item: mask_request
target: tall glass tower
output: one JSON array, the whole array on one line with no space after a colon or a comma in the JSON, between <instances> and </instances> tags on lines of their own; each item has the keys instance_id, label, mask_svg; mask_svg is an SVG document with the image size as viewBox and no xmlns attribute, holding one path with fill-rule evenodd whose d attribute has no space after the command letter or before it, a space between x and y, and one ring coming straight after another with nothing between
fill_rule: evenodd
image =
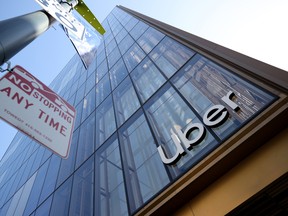
<instances>
[{"instance_id":1,"label":"tall glass tower","mask_svg":"<svg viewBox=\"0 0 288 216\"><path fill-rule=\"evenodd\" d=\"M285 89L277 77L281 70L276 69L272 87L257 78L258 74L234 63L232 59L224 59L220 55L222 48L213 52L207 48L213 43L208 43L206 48L201 47L196 39L191 42L185 33L174 31L165 25L122 7L115 7L102 24L106 30L103 41L97 51L97 55L88 69L85 69L78 55L74 56L49 86L76 108L77 113L70 153L68 159L62 159L24 135L18 132L0 163L0 215L62 215L114 215L155 214L162 209L176 209L185 204L183 200L190 192L191 199L235 166L241 160L261 145L262 140L251 145L245 137L256 137L249 134L256 120L270 112L274 112L271 107L283 100ZM279 131L283 130L280 123ZM182 193L183 199L179 198Z\"/></svg>"}]
</instances>

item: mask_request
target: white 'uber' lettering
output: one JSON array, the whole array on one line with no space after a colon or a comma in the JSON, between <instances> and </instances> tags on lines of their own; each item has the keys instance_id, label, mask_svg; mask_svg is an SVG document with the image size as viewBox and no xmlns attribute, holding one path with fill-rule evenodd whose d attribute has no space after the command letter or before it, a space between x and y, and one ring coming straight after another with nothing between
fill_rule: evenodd
<instances>
[{"instance_id":1,"label":"white 'uber' lettering","mask_svg":"<svg viewBox=\"0 0 288 216\"><path fill-rule=\"evenodd\" d=\"M174 155L169 157L165 152L162 145L158 146L157 149L163 163L168 165L176 163L181 157L186 154L184 147L188 150L190 150L194 147L201 143L204 139L206 135L206 130L203 124L199 123L190 123L187 127L183 133L179 125L174 125L174 129L171 129L171 137L173 141L176 148L176 151ZM203 123L207 126L212 127L217 127L221 125L226 121L229 116L229 112L228 112L227 108L222 105L214 105L205 112L203 116ZM226 96L221 98L229 107L236 111L241 108L231 99L236 95L231 91L229 91ZM193 137L191 136L193 132Z\"/></svg>"}]
</instances>

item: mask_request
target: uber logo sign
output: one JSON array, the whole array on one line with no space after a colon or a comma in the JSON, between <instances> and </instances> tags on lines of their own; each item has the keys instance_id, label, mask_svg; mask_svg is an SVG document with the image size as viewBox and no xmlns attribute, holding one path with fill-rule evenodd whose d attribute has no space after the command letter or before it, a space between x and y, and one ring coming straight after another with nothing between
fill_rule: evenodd
<instances>
[{"instance_id":1,"label":"uber logo sign","mask_svg":"<svg viewBox=\"0 0 288 216\"><path fill-rule=\"evenodd\" d=\"M191 149L199 144L204 140L206 133L206 129L202 123L190 123L187 127L183 133L181 127L175 124L174 129L171 129L171 133L172 131L171 137L173 141L176 148L176 151L173 157L168 158L164 151L162 146L160 145L157 149L160 155L162 162L166 164L173 164L177 162L181 157L181 156L185 155L187 150L191 150ZM227 119L229 115L227 108L222 105L214 105L207 110L203 116L203 123L207 126L212 128L217 127L223 124ZM238 105L234 101L233 103L232 98L236 95L232 91L229 91L226 96L220 98L230 107L236 111L240 109ZM191 138L192 133L195 135Z\"/></svg>"}]
</instances>

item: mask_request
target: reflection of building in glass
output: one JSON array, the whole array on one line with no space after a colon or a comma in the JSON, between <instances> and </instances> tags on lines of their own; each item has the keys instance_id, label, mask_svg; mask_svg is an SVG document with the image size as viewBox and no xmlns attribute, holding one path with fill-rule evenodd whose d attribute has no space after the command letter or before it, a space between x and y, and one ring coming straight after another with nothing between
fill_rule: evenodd
<instances>
[{"instance_id":1,"label":"reflection of building in glass","mask_svg":"<svg viewBox=\"0 0 288 216\"><path fill-rule=\"evenodd\" d=\"M192 215L189 209L193 209L194 215L211 215L210 210L215 215L233 214L242 211L241 205L249 205L249 198L254 195L259 196L259 191L275 180L281 180L287 171L287 145L283 145L283 140L287 140L287 130L283 122L287 121L287 89L276 77L283 77L283 71L235 53L219 46L217 51L210 50L211 43L124 8L117 6L103 22L106 32L103 41L98 48L96 57L86 71L78 56L74 56L52 83L51 87L76 108L77 114L69 158L65 160L60 158L22 134L17 134L0 163L0 215L167 215L173 212L177 215ZM167 157L173 157L177 151L175 142L185 139L189 141L196 139L200 130L184 131L196 123L204 127L205 135L198 143L187 149L182 146L185 152L169 165L163 163L156 147L161 146ZM206 112L215 105L223 105L229 113L229 118L216 127L206 126L203 120ZM221 99L231 91L236 95L231 100L239 106L240 110L234 111ZM213 117L214 112L206 116L212 122L220 118L221 112ZM267 81L267 72L271 70L274 75L273 80ZM251 63L255 71L245 68L246 61ZM177 128L184 134L181 138L175 132ZM222 57L230 52L229 61ZM256 75L261 67L261 76ZM272 169L273 173L267 174Z\"/></svg>"}]
</instances>

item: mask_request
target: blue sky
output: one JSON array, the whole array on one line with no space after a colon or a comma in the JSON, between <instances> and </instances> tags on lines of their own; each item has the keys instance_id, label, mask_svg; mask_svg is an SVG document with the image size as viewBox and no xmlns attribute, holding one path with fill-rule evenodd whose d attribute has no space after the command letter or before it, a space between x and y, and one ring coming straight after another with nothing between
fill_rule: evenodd
<instances>
[{"instance_id":1,"label":"blue sky","mask_svg":"<svg viewBox=\"0 0 288 216\"><path fill-rule=\"evenodd\" d=\"M287 28L288 12L288 4L287 0L278 0L274 1L266 0L198 0L181 0L177 1L169 0L107 0L103 1L93 0L85 0L85 2L100 21L101 23L112 9L117 5L122 5L156 19L229 48L288 71L287 51L288 49L288 33ZM14 65L20 65L31 73L48 86L51 82L75 53L75 50L66 36L56 22L56 24L21 51L9 61ZM32 12L41 9L37 2L33 0L22 1L16 0L3 0L0 9L0 21ZM0 159L2 157L17 131L11 126L0 120L0 134L1 138L0 147Z\"/></svg>"}]
</instances>

